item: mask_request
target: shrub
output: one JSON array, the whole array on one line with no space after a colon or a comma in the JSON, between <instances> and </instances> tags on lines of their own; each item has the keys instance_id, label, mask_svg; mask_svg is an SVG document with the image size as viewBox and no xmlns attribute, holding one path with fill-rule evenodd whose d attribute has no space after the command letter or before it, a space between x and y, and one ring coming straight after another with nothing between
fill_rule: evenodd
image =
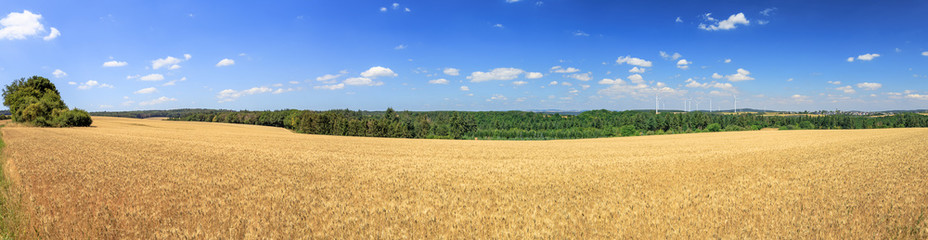
<instances>
[{"instance_id":1,"label":"shrub","mask_svg":"<svg viewBox=\"0 0 928 240\"><path fill-rule=\"evenodd\" d=\"M803 121L799 123L799 128L804 129L813 129L814 127L814 126L811 122L807 121Z\"/></svg>"},{"instance_id":2,"label":"shrub","mask_svg":"<svg viewBox=\"0 0 928 240\"><path fill-rule=\"evenodd\" d=\"M627 125L620 127L619 132L621 136L635 136L639 135L638 132L638 131L635 126L631 125Z\"/></svg>"},{"instance_id":3,"label":"shrub","mask_svg":"<svg viewBox=\"0 0 928 240\"><path fill-rule=\"evenodd\" d=\"M711 132L719 132L721 129L721 125L718 123L712 123L707 126L706 129L707 130Z\"/></svg>"}]
</instances>

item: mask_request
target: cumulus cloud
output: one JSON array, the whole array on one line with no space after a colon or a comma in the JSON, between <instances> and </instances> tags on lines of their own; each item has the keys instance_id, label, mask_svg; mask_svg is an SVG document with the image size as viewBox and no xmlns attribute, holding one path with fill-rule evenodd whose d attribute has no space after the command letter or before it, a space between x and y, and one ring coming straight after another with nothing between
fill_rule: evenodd
<instances>
[{"instance_id":1,"label":"cumulus cloud","mask_svg":"<svg viewBox=\"0 0 928 240\"><path fill-rule=\"evenodd\" d=\"M691 64L694 62L688 61L685 59L680 59L677 63L677 68L685 70L689 68L689 64Z\"/></svg>"},{"instance_id":2,"label":"cumulus cloud","mask_svg":"<svg viewBox=\"0 0 928 240\"><path fill-rule=\"evenodd\" d=\"M842 87L834 88L839 91L843 91L845 93L851 94L856 93L856 89L855 91L850 85Z\"/></svg>"},{"instance_id":3,"label":"cumulus cloud","mask_svg":"<svg viewBox=\"0 0 928 240\"><path fill-rule=\"evenodd\" d=\"M858 88L866 90L876 90L882 87L882 84L878 83L864 82L856 84L856 85Z\"/></svg>"},{"instance_id":4,"label":"cumulus cloud","mask_svg":"<svg viewBox=\"0 0 928 240\"><path fill-rule=\"evenodd\" d=\"M472 74L466 78L474 82L481 82L495 80L511 80L517 78L521 74L525 72L524 70L515 68L497 68L488 72L484 72L478 71L471 73Z\"/></svg>"},{"instance_id":5,"label":"cumulus cloud","mask_svg":"<svg viewBox=\"0 0 928 240\"><path fill-rule=\"evenodd\" d=\"M33 13L25 9L22 13L14 12L10 13L5 17L0 20L0 39L13 40L23 40L29 37L39 36L40 33L48 32L40 21L43 15ZM49 34L42 38L47 41L60 36L60 32L55 28L51 28Z\"/></svg>"},{"instance_id":6,"label":"cumulus cloud","mask_svg":"<svg viewBox=\"0 0 928 240\"><path fill-rule=\"evenodd\" d=\"M128 63L123 61L121 61L123 62L114 60L112 61L105 62L101 65L104 67L120 67L128 65Z\"/></svg>"},{"instance_id":7,"label":"cumulus cloud","mask_svg":"<svg viewBox=\"0 0 928 240\"><path fill-rule=\"evenodd\" d=\"M515 81L511 84L518 86L520 86L528 84L528 82L524 81Z\"/></svg>"},{"instance_id":8,"label":"cumulus cloud","mask_svg":"<svg viewBox=\"0 0 928 240\"><path fill-rule=\"evenodd\" d=\"M87 90L93 88L113 88L113 86L108 84L102 83L97 82L99 81L91 80L86 81L88 82L81 83L78 87L78 89L83 90Z\"/></svg>"},{"instance_id":9,"label":"cumulus cloud","mask_svg":"<svg viewBox=\"0 0 928 240\"><path fill-rule=\"evenodd\" d=\"M707 20L711 21L708 25L704 23L697 26L701 29L709 31L728 30L735 29L738 24L745 25L749 25L750 21L746 19L743 13L739 13L737 14L731 15L728 19L714 23L715 18L711 18L707 13Z\"/></svg>"},{"instance_id":10,"label":"cumulus cloud","mask_svg":"<svg viewBox=\"0 0 928 240\"><path fill-rule=\"evenodd\" d=\"M490 98L485 101L505 101L509 99L505 96L500 94L493 94Z\"/></svg>"},{"instance_id":11,"label":"cumulus cloud","mask_svg":"<svg viewBox=\"0 0 928 240\"><path fill-rule=\"evenodd\" d=\"M676 60L682 57L682 55L678 53L669 54L663 51L659 51L660 56L665 59L668 60Z\"/></svg>"},{"instance_id":12,"label":"cumulus cloud","mask_svg":"<svg viewBox=\"0 0 928 240\"><path fill-rule=\"evenodd\" d=\"M621 79L612 79L604 78L597 83L600 84L607 85L618 84L624 84L625 82Z\"/></svg>"},{"instance_id":13,"label":"cumulus cloud","mask_svg":"<svg viewBox=\"0 0 928 240\"><path fill-rule=\"evenodd\" d=\"M730 63L733 61L730 59L726 59L725 58L724 63Z\"/></svg>"},{"instance_id":14,"label":"cumulus cloud","mask_svg":"<svg viewBox=\"0 0 928 240\"><path fill-rule=\"evenodd\" d=\"M800 103L811 103L812 101L808 96L798 95L800 94L796 94L789 97L794 101Z\"/></svg>"},{"instance_id":15,"label":"cumulus cloud","mask_svg":"<svg viewBox=\"0 0 928 240\"><path fill-rule=\"evenodd\" d=\"M928 95L916 94L912 93L914 94L908 94L904 97L907 98L920 100L924 100L928 101Z\"/></svg>"},{"instance_id":16,"label":"cumulus cloud","mask_svg":"<svg viewBox=\"0 0 928 240\"><path fill-rule=\"evenodd\" d=\"M827 81L827 83L835 85L839 85L843 83L840 81Z\"/></svg>"},{"instance_id":17,"label":"cumulus cloud","mask_svg":"<svg viewBox=\"0 0 928 240\"><path fill-rule=\"evenodd\" d=\"M652 66L652 62L644 60L645 59L635 58L630 56L627 56L623 57L619 57L616 61L616 63L621 64L627 63L628 64L637 66L642 67L650 67Z\"/></svg>"},{"instance_id":18,"label":"cumulus cloud","mask_svg":"<svg viewBox=\"0 0 928 240\"><path fill-rule=\"evenodd\" d=\"M155 70L159 69L163 67L169 67L178 64L184 60L182 60L171 56L167 56L169 57L153 60L152 63L152 69L156 69Z\"/></svg>"},{"instance_id":19,"label":"cumulus cloud","mask_svg":"<svg viewBox=\"0 0 928 240\"><path fill-rule=\"evenodd\" d=\"M584 32L580 30L578 30L572 34L575 36L580 36L585 37L590 36L589 34Z\"/></svg>"},{"instance_id":20,"label":"cumulus cloud","mask_svg":"<svg viewBox=\"0 0 928 240\"><path fill-rule=\"evenodd\" d=\"M268 93L274 91L270 88L266 87L254 87L249 89L238 91L231 89L227 89L220 91L217 95L217 99L218 97L220 103L225 102L229 102L234 101L239 98L243 96L258 94L263 93Z\"/></svg>"},{"instance_id":21,"label":"cumulus cloud","mask_svg":"<svg viewBox=\"0 0 928 240\"><path fill-rule=\"evenodd\" d=\"M407 48L409 46L402 44L399 45L395 47L394 46L394 50L402 50Z\"/></svg>"},{"instance_id":22,"label":"cumulus cloud","mask_svg":"<svg viewBox=\"0 0 928 240\"><path fill-rule=\"evenodd\" d=\"M460 89L462 91L470 91L469 87L467 86L461 86Z\"/></svg>"},{"instance_id":23,"label":"cumulus cloud","mask_svg":"<svg viewBox=\"0 0 928 240\"><path fill-rule=\"evenodd\" d=\"M316 86L312 87L315 89L332 90L334 90L343 89L345 85L346 84L340 83L338 84L326 85Z\"/></svg>"},{"instance_id":24,"label":"cumulus cloud","mask_svg":"<svg viewBox=\"0 0 928 240\"><path fill-rule=\"evenodd\" d=\"M548 84L550 85L554 86L552 85L556 85L559 83L556 81L552 81Z\"/></svg>"},{"instance_id":25,"label":"cumulus cloud","mask_svg":"<svg viewBox=\"0 0 928 240\"><path fill-rule=\"evenodd\" d=\"M172 80L167 82L161 85L164 86L172 86L176 85L177 82L181 81L185 81L187 80L186 77L182 77L181 79L177 80Z\"/></svg>"},{"instance_id":26,"label":"cumulus cloud","mask_svg":"<svg viewBox=\"0 0 928 240\"><path fill-rule=\"evenodd\" d=\"M543 76L543 74L539 72L527 72L525 76L528 79L535 79L542 78Z\"/></svg>"},{"instance_id":27,"label":"cumulus cloud","mask_svg":"<svg viewBox=\"0 0 928 240\"><path fill-rule=\"evenodd\" d=\"M370 78L372 79L380 77L395 77L399 75L395 73L391 70L391 69L379 66L375 66L361 73L360 75L365 78ZM353 84L348 84L351 85Z\"/></svg>"},{"instance_id":28,"label":"cumulus cloud","mask_svg":"<svg viewBox=\"0 0 928 240\"><path fill-rule=\"evenodd\" d=\"M43 37L43 40L48 41L52 40L60 36L61 34L59 30L56 28L52 27L51 26L49 35Z\"/></svg>"},{"instance_id":29,"label":"cumulus cloud","mask_svg":"<svg viewBox=\"0 0 928 240\"><path fill-rule=\"evenodd\" d=\"M739 67L736 74L728 75L725 76L726 79L730 81L735 82L750 80L754 80L754 78L749 76L750 75L750 71L740 68ZM715 75L713 75L713 78L715 78Z\"/></svg>"},{"instance_id":30,"label":"cumulus cloud","mask_svg":"<svg viewBox=\"0 0 928 240\"><path fill-rule=\"evenodd\" d=\"M59 69L54 69L56 70L52 73L55 78L62 78L67 76L68 74L65 72Z\"/></svg>"},{"instance_id":31,"label":"cumulus cloud","mask_svg":"<svg viewBox=\"0 0 928 240\"><path fill-rule=\"evenodd\" d=\"M760 10L760 14L765 16L769 16L778 8L772 7L774 8L768 8L761 11Z\"/></svg>"},{"instance_id":32,"label":"cumulus cloud","mask_svg":"<svg viewBox=\"0 0 928 240\"><path fill-rule=\"evenodd\" d=\"M634 74L627 77L632 83L639 84L644 83L643 77L639 74Z\"/></svg>"},{"instance_id":33,"label":"cumulus cloud","mask_svg":"<svg viewBox=\"0 0 928 240\"><path fill-rule=\"evenodd\" d=\"M430 84L447 84L450 82L446 79L440 78L442 79L438 79L430 80L427 82Z\"/></svg>"},{"instance_id":34,"label":"cumulus cloud","mask_svg":"<svg viewBox=\"0 0 928 240\"><path fill-rule=\"evenodd\" d=\"M560 66L555 66L551 68L551 72L558 73L571 73L578 72L581 70L573 67L563 68Z\"/></svg>"},{"instance_id":35,"label":"cumulus cloud","mask_svg":"<svg viewBox=\"0 0 928 240\"><path fill-rule=\"evenodd\" d=\"M347 85L356 86L379 86L384 84L383 82L377 81L373 81L373 79L365 77L353 77L355 78L350 78L346 79L343 83Z\"/></svg>"},{"instance_id":36,"label":"cumulus cloud","mask_svg":"<svg viewBox=\"0 0 928 240\"><path fill-rule=\"evenodd\" d=\"M135 91L134 94L148 94L157 92L157 89L154 87L148 87L150 88L145 88Z\"/></svg>"},{"instance_id":37,"label":"cumulus cloud","mask_svg":"<svg viewBox=\"0 0 928 240\"><path fill-rule=\"evenodd\" d=\"M493 27L502 29L503 28L505 27L501 24L497 23L498 24L493 25Z\"/></svg>"},{"instance_id":38,"label":"cumulus cloud","mask_svg":"<svg viewBox=\"0 0 928 240\"><path fill-rule=\"evenodd\" d=\"M295 91L302 89L300 88L279 88L272 92L272 94L278 94Z\"/></svg>"},{"instance_id":39,"label":"cumulus cloud","mask_svg":"<svg viewBox=\"0 0 928 240\"><path fill-rule=\"evenodd\" d=\"M566 77L571 78L581 81L588 81L592 79L591 72L586 72L588 73L579 73L571 74Z\"/></svg>"},{"instance_id":40,"label":"cumulus cloud","mask_svg":"<svg viewBox=\"0 0 928 240\"><path fill-rule=\"evenodd\" d=\"M230 66L235 64L235 61L231 59L225 58L221 60L214 66L219 67Z\"/></svg>"},{"instance_id":41,"label":"cumulus cloud","mask_svg":"<svg viewBox=\"0 0 928 240\"><path fill-rule=\"evenodd\" d=\"M175 98L170 98L163 96L162 97L155 99L154 99L147 101L139 102L139 105L142 106L146 106L155 105L167 102L177 101L177 99Z\"/></svg>"},{"instance_id":42,"label":"cumulus cloud","mask_svg":"<svg viewBox=\"0 0 928 240\"><path fill-rule=\"evenodd\" d=\"M643 73L645 72L645 68L642 68L634 67L628 71L631 73Z\"/></svg>"},{"instance_id":43,"label":"cumulus cloud","mask_svg":"<svg viewBox=\"0 0 928 240\"><path fill-rule=\"evenodd\" d=\"M148 74L150 75L143 76L139 78L139 80L146 81L159 81L164 79L164 76L161 74Z\"/></svg>"},{"instance_id":44,"label":"cumulus cloud","mask_svg":"<svg viewBox=\"0 0 928 240\"><path fill-rule=\"evenodd\" d=\"M447 68L443 69L443 73L450 76L456 76L460 75L459 69L448 67L450 68Z\"/></svg>"},{"instance_id":45,"label":"cumulus cloud","mask_svg":"<svg viewBox=\"0 0 928 240\"><path fill-rule=\"evenodd\" d=\"M711 77L714 79L720 79L724 77L724 76L721 75L717 73L713 73Z\"/></svg>"},{"instance_id":46,"label":"cumulus cloud","mask_svg":"<svg viewBox=\"0 0 928 240\"><path fill-rule=\"evenodd\" d=\"M854 57L848 57L846 61L849 62L853 62L854 61Z\"/></svg>"},{"instance_id":47,"label":"cumulus cloud","mask_svg":"<svg viewBox=\"0 0 928 240\"><path fill-rule=\"evenodd\" d=\"M877 57L880 57L880 54L876 54L868 53L869 54L865 54L857 56L857 60L865 61L869 61L873 60Z\"/></svg>"},{"instance_id":48,"label":"cumulus cloud","mask_svg":"<svg viewBox=\"0 0 928 240\"><path fill-rule=\"evenodd\" d=\"M190 60L192 57L192 55L190 54L184 54L185 61L186 60ZM242 56L241 54L240 56Z\"/></svg>"},{"instance_id":49,"label":"cumulus cloud","mask_svg":"<svg viewBox=\"0 0 928 240\"><path fill-rule=\"evenodd\" d=\"M926 52L922 52L921 55L924 56L928 56L928 51L924 51Z\"/></svg>"},{"instance_id":50,"label":"cumulus cloud","mask_svg":"<svg viewBox=\"0 0 928 240\"><path fill-rule=\"evenodd\" d=\"M325 74L325 75L315 78L316 81L318 81L326 83L334 83L334 80L342 76L342 74Z\"/></svg>"}]
</instances>

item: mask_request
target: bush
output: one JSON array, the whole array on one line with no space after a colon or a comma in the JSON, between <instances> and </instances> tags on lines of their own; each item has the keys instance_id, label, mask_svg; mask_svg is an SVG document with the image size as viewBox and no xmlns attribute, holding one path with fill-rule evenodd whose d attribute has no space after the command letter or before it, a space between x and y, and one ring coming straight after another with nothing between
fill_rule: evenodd
<instances>
[{"instance_id":1,"label":"bush","mask_svg":"<svg viewBox=\"0 0 928 240\"><path fill-rule=\"evenodd\" d=\"M815 128L813 124L811 122L807 121L803 121L799 123L799 128L804 129L811 129Z\"/></svg>"},{"instance_id":2,"label":"bush","mask_svg":"<svg viewBox=\"0 0 928 240\"><path fill-rule=\"evenodd\" d=\"M4 105L9 107L13 121L30 124L34 126L49 127L89 126L92 122L88 113L80 109L69 110L66 104L60 99L60 94L57 90L54 84L44 77L34 76L28 79L22 78L13 82L3 90Z\"/></svg>"},{"instance_id":3,"label":"bush","mask_svg":"<svg viewBox=\"0 0 928 240\"><path fill-rule=\"evenodd\" d=\"M709 124L706 128L707 131L714 132L719 132L721 129L721 125L718 123L711 123L713 124Z\"/></svg>"},{"instance_id":4,"label":"bush","mask_svg":"<svg viewBox=\"0 0 928 240\"><path fill-rule=\"evenodd\" d=\"M626 125L621 127L620 126L619 132L621 136L635 136L639 135L638 131L635 126L631 125Z\"/></svg>"}]
</instances>

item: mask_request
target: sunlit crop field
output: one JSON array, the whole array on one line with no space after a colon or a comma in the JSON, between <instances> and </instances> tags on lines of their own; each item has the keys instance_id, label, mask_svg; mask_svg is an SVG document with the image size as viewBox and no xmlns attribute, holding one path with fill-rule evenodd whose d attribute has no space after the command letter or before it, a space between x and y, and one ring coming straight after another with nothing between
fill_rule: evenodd
<instances>
[{"instance_id":1,"label":"sunlit crop field","mask_svg":"<svg viewBox=\"0 0 928 240\"><path fill-rule=\"evenodd\" d=\"M94 117L93 128L54 128L2 127L7 175L23 190L24 237L93 239L108 238L335 238L558 238L859 238L928 237L928 129L757 131L553 141L483 141L362 138L297 134L278 128L244 125Z\"/></svg>"}]
</instances>

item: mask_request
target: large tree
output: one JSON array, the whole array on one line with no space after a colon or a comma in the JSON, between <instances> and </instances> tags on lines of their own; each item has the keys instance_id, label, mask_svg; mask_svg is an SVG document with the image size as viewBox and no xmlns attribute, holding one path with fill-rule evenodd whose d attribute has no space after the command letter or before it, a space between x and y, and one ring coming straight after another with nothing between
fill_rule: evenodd
<instances>
[{"instance_id":1,"label":"large tree","mask_svg":"<svg viewBox=\"0 0 928 240\"><path fill-rule=\"evenodd\" d=\"M53 83L46 78L38 76L34 76L28 79L22 78L13 82L3 90L4 105L9 107L14 122L20 122L38 126L62 127L77 126L87 126L91 125L92 121L89 115L86 111L78 109L69 110L67 106L61 99L60 94Z\"/></svg>"}]
</instances>

